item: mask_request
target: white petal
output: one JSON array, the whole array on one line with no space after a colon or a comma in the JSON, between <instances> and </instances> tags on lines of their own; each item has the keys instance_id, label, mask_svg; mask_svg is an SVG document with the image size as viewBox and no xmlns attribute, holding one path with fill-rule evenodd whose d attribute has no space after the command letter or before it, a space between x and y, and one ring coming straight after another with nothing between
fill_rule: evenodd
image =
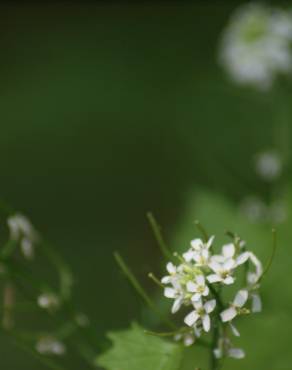
<instances>
[{"instance_id":1,"label":"white petal","mask_svg":"<svg viewBox=\"0 0 292 370\"><path fill-rule=\"evenodd\" d=\"M208 249L212 246L215 236L211 236L208 241L206 245L207 249Z\"/></svg>"},{"instance_id":2,"label":"white petal","mask_svg":"<svg viewBox=\"0 0 292 370\"><path fill-rule=\"evenodd\" d=\"M216 349L215 348L213 352L215 357L215 358L220 359L223 357L223 354L221 349L217 348Z\"/></svg>"},{"instance_id":3,"label":"white petal","mask_svg":"<svg viewBox=\"0 0 292 370\"><path fill-rule=\"evenodd\" d=\"M201 298L201 294L199 293L195 293L192 297L192 299L191 297L192 302L198 302Z\"/></svg>"},{"instance_id":4,"label":"white petal","mask_svg":"<svg viewBox=\"0 0 292 370\"><path fill-rule=\"evenodd\" d=\"M195 341L195 340L194 336L190 334L186 334L184 337L184 345L187 346L187 347L192 345Z\"/></svg>"},{"instance_id":5,"label":"white petal","mask_svg":"<svg viewBox=\"0 0 292 370\"><path fill-rule=\"evenodd\" d=\"M209 332L211 324L210 317L209 315L204 315L202 319L203 329L204 327L205 332Z\"/></svg>"},{"instance_id":6,"label":"white petal","mask_svg":"<svg viewBox=\"0 0 292 370\"><path fill-rule=\"evenodd\" d=\"M193 302L193 304L196 310L198 311L202 309L203 307L202 300L198 300L200 301Z\"/></svg>"},{"instance_id":7,"label":"white petal","mask_svg":"<svg viewBox=\"0 0 292 370\"><path fill-rule=\"evenodd\" d=\"M235 252L235 247L233 243L231 243L224 245L222 248L222 253L226 259L228 258L232 258L234 256Z\"/></svg>"},{"instance_id":8,"label":"white petal","mask_svg":"<svg viewBox=\"0 0 292 370\"><path fill-rule=\"evenodd\" d=\"M175 274L176 272L176 268L173 263L169 262L166 267L167 271L171 274Z\"/></svg>"},{"instance_id":9,"label":"white petal","mask_svg":"<svg viewBox=\"0 0 292 370\"><path fill-rule=\"evenodd\" d=\"M195 311L193 311L187 315L184 320L185 324L189 326L193 326L198 319L199 317L198 313Z\"/></svg>"},{"instance_id":10,"label":"white petal","mask_svg":"<svg viewBox=\"0 0 292 370\"><path fill-rule=\"evenodd\" d=\"M195 239L191 241L191 244L192 248L193 248L198 251L199 250L203 247L203 241L200 239Z\"/></svg>"},{"instance_id":11,"label":"white petal","mask_svg":"<svg viewBox=\"0 0 292 370\"><path fill-rule=\"evenodd\" d=\"M237 316L237 312L235 308L233 307L229 307L229 308L220 313L221 318L223 322L227 322L232 320L233 319Z\"/></svg>"},{"instance_id":12,"label":"white petal","mask_svg":"<svg viewBox=\"0 0 292 370\"><path fill-rule=\"evenodd\" d=\"M176 296L176 290L172 288L168 287L164 289L164 296L168 298L175 298Z\"/></svg>"},{"instance_id":13,"label":"white petal","mask_svg":"<svg viewBox=\"0 0 292 370\"><path fill-rule=\"evenodd\" d=\"M260 296L257 294L252 294L252 312L257 313L262 311L262 302Z\"/></svg>"},{"instance_id":14,"label":"white petal","mask_svg":"<svg viewBox=\"0 0 292 370\"><path fill-rule=\"evenodd\" d=\"M203 258L206 260L210 259L209 258L209 253L208 249L203 249L201 252L202 259Z\"/></svg>"},{"instance_id":15,"label":"white petal","mask_svg":"<svg viewBox=\"0 0 292 370\"><path fill-rule=\"evenodd\" d=\"M215 274L210 274L212 275L207 276L207 279L209 283L214 283L223 281L221 280L223 279L219 276Z\"/></svg>"},{"instance_id":16,"label":"white petal","mask_svg":"<svg viewBox=\"0 0 292 370\"><path fill-rule=\"evenodd\" d=\"M210 313L215 309L216 305L216 301L214 298L213 300L207 301L204 305L204 307L207 313Z\"/></svg>"},{"instance_id":17,"label":"white petal","mask_svg":"<svg viewBox=\"0 0 292 370\"><path fill-rule=\"evenodd\" d=\"M240 335L240 334L237 328L231 323L229 323L231 330L234 336L239 337Z\"/></svg>"},{"instance_id":18,"label":"white petal","mask_svg":"<svg viewBox=\"0 0 292 370\"><path fill-rule=\"evenodd\" d=\"M241 254L237 257L236 262L236 264L239 265L244 264L249 258L249 252L245 252Z\"/></svg>"},{"instance_id":19,"label":"white petal","mask_svg":"<svg viewBox=\"0 0 292 370\"><path fill-rule=\"evenodd\" d=\"M223 267L223 269L228 271L234 268L236 263L235 264L235 260L231 258L229 259L228 259L224 262Z\"/></svg>"},{"instance_id":20,"label":"white petal","mask_svg":"<svg viewBox=\"0 0 292 370\"><path fill-rule=\"evenodd\" d=\"M174 314L181 308L182 304L182 300L181 298L177 298L174 302L171 310L172 314Z\"/></svg>"},{"instance_id":21,"label":"white petal","mask_svg":"<svg viewBox=\"0 0 292 370\"><path fill-rule=\"evenodd\" d=\"M256 272L258 276L262 276L261 275L263 271L262 264L258 258L251 252L249 252L249 256L251 261L254 265L256 268Z\"/></svg>"},{"instance_id":22,"label":"white petal","mask_svg":"<svg viewBox=\"0 0 292 370\"><path fill-rule=\"evenodd\" d=\"M194 257L195 254L194 251L190 250L189 251L183 254L183 258L184 258L186 262L190 262Z\"/></svg>"},{"instance_id":23,"label":"white petal","mask_svg":"<svg viewBox=\"0 0 292 370\"><path fill-rule=\"evenodd\" d=\"M225 283L223 284L230 285L234 283L234 278L231 276L226 277L223 281Z\"/></svg>"},{"instance_id":24,"label":"white petal","mask_svg":"<svg viewBox=\"0 0 292 370\"><path fill-rule=\"evenodd\" d=\"M237 359L241 359L245 357L245 353L242 349L232 348L230 349L229 349L228 353L229 357L231 357Z\"/></svg>"},{"instance_id":25,"label":"white petal","mask_svg":"<svg viewBox=\"0 0 292 370\"><path fill-rule=\"evenodd\" d=\"M171 281L172 277L170 276L166 276L162 278L161 281L163 284L169 284Z\"/></svg>"},{"instance_id":26,"label":"white petal","mask_svg":"<svg viewBox=\"0 0 292 370\"><path fill-rule=\"evenodd\" d=\"M187 291L189 292L193 292L192 293L197 291L197 284L193 283L195 282L189 281L186 286L187 287Z\"/></svg>"},{"instance_id":27,"label":"white petal","mask_svg":"<svg viewBox=\"0 0 292 370\"><path fill-rule=\"evenodd\" d=\"M225 260L224 256L220 255L214 255L211 257L211 261L214 261L220 264L222 264Z\"/></svg>"},{"instance_id":28,"label":"white petal","mask_svg":"<svg viewBox=\"0 0 292 370\"><path fill-rule=\"evenodd\" d=\"M235 306L239 307L243 307L246 302L248 298L248 291L246 290L241 290L236 294L235 298L233 302Z\"/></svg>"},{"instance_id":29,"label":"white petal","mask_svg":"<svg viewBox=\"0 0 292 370\"><path fill-rule=\"evenodd\" d=\"M198 285L205 285L205 279L203 275L197 275L196 277L196 281Z\"/></svg>"},{"instance_id":30,"label":"white petal","mask_svg":"<svg viewBox=\"0 0 292 370\"><path fill-rule=\"evenodd\" d=\"M214 260L213 260L209 263L209 267L216 273L218 273L222 270L222 266L219 263Z\"/></svg>"},{"instance_id":31,"label":"white petal","mask_svg":"<svg viewBox=\"0 0 292 370\"><path fill-rule=\"evenodd\" d=\"M208 296L209 294L209 287L207 286L205 286L205 289L203 293L201 294L204 296Z\"/></svg>"}]
</instances>

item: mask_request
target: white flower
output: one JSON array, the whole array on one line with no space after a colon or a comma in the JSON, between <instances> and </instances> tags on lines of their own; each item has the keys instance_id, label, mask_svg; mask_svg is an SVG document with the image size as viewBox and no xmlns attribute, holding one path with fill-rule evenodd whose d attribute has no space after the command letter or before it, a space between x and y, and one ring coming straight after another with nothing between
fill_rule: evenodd
<instances>
[{"instance_id":1,"label":"white flower","mask_svg":"<svg viewBox=\"0 0 292 370\"><path fill-rule=\"evenodd\" d=\"M214 240L214 236L213 236L209 238L209 240L205 243L200 239L195 239L191 241L191 247L187 252L183 254L183 258L187 261L185 262L195 261L197 266L205 266L208 264L210 253L209 251L211 247Z\"/></svg>"},{"instance_id":2,"label":"white flower","mask_svg":"<svg viewBox=\"0 0 292 370\"><path fill-rule=\"evenodd\" d=\"M249 252L244 252L238 255L236 255L236 248L234 244L230 243L228 244L223 245L222 250L222 254L220 255L215 255L211 257L211 261L214 261L223 264L229 260L232 260L234 263L234 268L244 263L248 260L249 256Z\"/></svg>"},{"instance_id":3,"label":"white flower","mask_svg":"<svg viewBox=\"0 0 292 370\"><path fill-rule=\"evenodd\" d=\"M216 304L216 300L214 299L203 304L201 300L197 302L193 302L193 305L195 309L186 316L184 320L185 324L191 327L200 319L202 323L204 331L207 332L210 330L211 322L209 314L215 309Z\"/></svg>"},{"instance_id":4,"label":"white flower","mask_svg":"<svg viewBox=\"0 0 292 370\"><path fill-rule=\"evenodd\" d=\"M164 293L165 297L172 299L174 299L174 302L171 311L173 314L177 312L181 307L184 301L185 295L184 291L181 286L178 282L173 282L173 287L167 287L164 289Z\"/></svg>"},{"instance_id":5,"label":"white flower","mask_svg":"<svg viewBox=\"0 0 292 370\"><path fill-rule=\"evenodd\" d=\"M234 300L233 302L228 309L224 310L220 315L223 322L228 322L233 320L237 315L241 313L242 309L242 308L245 304L248 298L248 291L246 290L240 290L236 295Z\"/></svg>"},{"instance_id":6,"label":"white flower","mask_svg":"<svg viewBox=\"0 0 292 370\"><path fill-rule=\"evenodd\" d=\"M238 348L234 348L232 347L229 339L227 338L223 338L219 340L218 347L214 350L214 354L217 359L220 359L224 357L225 356L237 359L241 359L245 357L245 353L242 349Z\"/></svg>"},{"instance_id":7,"label":"white flower","mask_svg":"<svg viewBox=\"0 0 292 370\"><path fill-rule=\"evenodd\" d=\"M166 267L167 271L168 271L169 275L165 276L161 279L161 282L164 284L168 284L173 282L176 278L178 270L176 266L171 262L169 262Z\"/></svg>"},{"instance_id":8,"label":"white flower","mask_svg":"<svg viewBox=\"0 0 292 370\"><path fill-rule=\"evenodd\" d=\"M265 180L268 181L272 181L276 179L281 175L282 169L282 161L278 153L274 151L266 151L257 155L255 163L255 167L257 174Z\"/></svg>"},{"instance_id":9,"label":"white flower","mask_svg":"<svg viewBox=\"0 0 292 370\"><path fill-rule=\"evenodd\" d=\"M232 275L233 271L233 270L236 266L236 262L231 258L221 263L218 262L214 260L209 263L209 267L213 270L214 274L207 276L207 280L211 283L215 283L220 282L226 285L230 285L234 283L234 279Z\"/></svg>"},{"instance_id":10,"label":"white flower","mask_svg":"<svg viewBox=\"0 0 292 370\"><path fill-rule=\"evenodd\" d=\"M180 341L181 339L186 347L193 345L195 341L195 334L193 333L187 333L181 334L182 333L175 335L174 340L176 341Z\"/></svg>"},{"instance_id":11,"label":"white flower","mask_svg":"<svg viewBox=\"0 0 292 370\"><path fill-rule=\"evenodd\" d=\"M270 88L277 74L290 73L292 65L292 57L290 48L290 44L292 37L292 24L291 15L281 10L270 8L266 6L258 4L248 4L241 7L236 11L231 20L222 37L220 55L220 61L235 82L245 85L251 85L262 90Z\"/></svg>"},{"instance_id":12,"label":"white flower","mask_svg":"<svg viewBox=\"0 0 292 370\"><path fill-rule=\"evenodd\" d=\"M61 356L59 355L64 355L66 351L66 348L64 344L55 338L51 336L47 336L40 338L36 344L36 351L43 355L56 355Z\"/></svg>"},{"instance_id":13,"label":"white flower","mask_svg":"<svg viewBox=\"0 0 292 370\"><path fill-rule=\"evenodd\" d=\"M191 299L191 300L195 302L200 300L204 295L204 297L208 296L209 292L209 289L207 285L206 284L204 275L197 275L195 279L196 279L195 282L191 281L190 280L187 284L187 291L194 294Z\"/></svg>"},{"instance_id":14,"label":"white flower","mask_svg":"<svg viewBox=\"0 0 292 370\"><path fill-rule=\"evenodd\" d=\"M18 214L9 217L7 221L10 232L10 236L11 240L18 241L20 245L21 250L24 256L29 259L33 258L34 254L34 245L38 238L37 234L34 228L28 219L24 215Z\"/></svg>"},{"instance_id":15,"label":"white flower","mask_svg":"<svg viewBox=\"0 0 292 370\"><path fill-rule=\"evenodd\" d=\"M60 304L60 301L57 295L53 293L44 293L40 295L37 300L39 306L44 309L50 310L54 310L58 308Z\"/></svg>"},{"instance_id":16,"label":"white flower","mask_svg":"<svg viewBox=\"0 0 292 370\"><path fill-rule=\"evenodd\" d=\"M267 220L268 216L268 208L266 204L259 198L255 196L249 196L245 198L244 198L241 203L239 209L240 207L240 211L250 222L255 223L260 222L264 222Z\"/></svg>"}]
</instances>

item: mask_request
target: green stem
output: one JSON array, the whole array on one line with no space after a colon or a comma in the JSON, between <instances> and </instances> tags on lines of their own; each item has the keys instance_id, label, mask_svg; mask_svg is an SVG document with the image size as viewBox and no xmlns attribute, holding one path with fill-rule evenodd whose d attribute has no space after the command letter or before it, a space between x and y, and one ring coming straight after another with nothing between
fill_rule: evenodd
<instances>
[{"instance_id":1,"label":"green stem","mask_svg":"<svg viewBox=\"0 0 292 370\"><path fill-rule=\"evenodd\" d=\"M274 229L272 229L272 252L270 257L265 267L263 272L258 281L260 282L262 279L268 272L272 264L275 257L276 252L277 248L277 239L276 230Z\"/></svg>"},{"instance_id":2,"label":"green stem","mask_svg":"<svg viewBox=\"0 0 292 370\"><path fill-rule=\"evenodd\" d=\"M198 220L197 220L194 222L198 229L201 233L205 242L208 242L209 238L208 234L206 230Z\"/></svg>"},{"instance_id":3,"label":"green stem","mask_svg":"<svg viewBox=\"0 0 292 370\"><path fill-rule=\"evenodd\" d=\"M119 253L115 252L114 257L117 263L136 292L148 306L151 310L161 318L163 322L173 329L176 329L176 327L174 323L173 323L169 320L163 317L158 309L154 303L145 291L134 275L128 267L121 256L120 257Z\"/></svg>"},{"instance_id":4,"label":"green stem","mask_svg":"<svg viewBox=\"0 0 292 370\"><path fill-rule=\"evenodd\" d=\"M152 229L154 235L160 250L166 259L172 260L173 258L171 251L169 249L166 244L162 235L160 226L159 225L151 212L148 212L147 215L148 220Z\"/></svg>"}]
</instances>

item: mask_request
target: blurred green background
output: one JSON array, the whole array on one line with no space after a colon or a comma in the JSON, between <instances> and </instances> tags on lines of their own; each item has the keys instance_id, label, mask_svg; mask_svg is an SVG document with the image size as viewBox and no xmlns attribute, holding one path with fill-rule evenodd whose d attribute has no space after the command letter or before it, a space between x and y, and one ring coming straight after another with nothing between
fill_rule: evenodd
<instances>
[{"instance_id":1,"label":"blurred green background","mask_svg":"<svg viewBox=\"0 0 292 370\"><path fill-rule=\"evenodd\" d=\"M199 218L211 233L217 233L222 241L225 228L241 233L255 252L268 259L271 243L270 224L252 224L238 212L238 203L250 193L269 200L271 187L258 177L254 169L254 154L271 147L290 149L288 136L281 137L282 104L291 105L291 95L280 84L273 92L262 94L235 86L227 79L217 62L217 48L219 36L230 14L239 2L200 2L184 3L89 3L1 5L1 92L0 96L1 128L0 143L1 197L28 215L41 232L55 243L75 273L75 300L91 318L100 341L108 329L126 328L132 319L145 320L140 305L115 265L111 252L118 250L125 257L147 289L155 291L145 276L150 270L162 275L161 259L145 217L149 209L157 216L173 249L181 250L188 247L189 240L197 235L192 220ZM288 209L288 219L279 229L280 249L274 266L264 285L264 314L242 321L242 337L237 343L245 347L248 355L242 362L227 361L225 369L270 368L274 370L291 369L292 356L289 346L292 326L291 309L291 234L289 217L291 177L288 164L281 184ZM0 347L1 369L45 369L2 337ZM285 122L292 122L292 115L285 114ZM75 361L75 368L87 368Z\"/></svg>"}]
</instances>

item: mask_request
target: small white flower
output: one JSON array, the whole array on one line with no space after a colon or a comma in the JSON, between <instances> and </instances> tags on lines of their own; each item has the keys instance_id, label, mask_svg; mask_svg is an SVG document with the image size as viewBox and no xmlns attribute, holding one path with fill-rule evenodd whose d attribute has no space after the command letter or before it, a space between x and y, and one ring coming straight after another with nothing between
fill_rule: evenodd
<instances>
[{"instance_id":1,"label":"small white flower","mask_svg":"<svg viewBox=\"0 0 292 370\"><path fill-rule=\"evenodd\" d=\"M209 289L207 285L206 284L204 275L197 275L195 279L196 279L195 282L191 281L190 280L187 284L187 291L194 294L191 299L191 300L195 302L200 300L204 295L204 297L208 296L209 292Z\"/></svg>"},{"instance_id":2,"label":"small white flower","mask_svg":"<svg viewBox=\"0 0 292 370\"><path fill-rule=\"evenodd\" d=\"M165 276L161 279L161 281L163 284L167 284L171 283L176 279L178 270L176 266L171 262L169 262L166 267L167 271L168 271L169 275Z\"/></svg>"},{"instance_id":3,"label":"small white flower","mask_svg":"<svg viewBox=\"0 0 292 370\"><path fill-rule=\"evenodd\" d=\"M276 179L281 175L282 169L282 161L280 157L277 152L273 151L266 151L257 155L255 163L255 167L257 174L265 180L268 181L272 181Z\"/></svg>"},{"instance_id":4,"label":"small white flower","mask_svg":"<svg viewBox=\"0 0 292 370\"><path fill-rule=\"evenodd\" d=\"M245 263L248 260L249 256L249 252L244 252L238 255L236 255L236 248L234 244L233 243L229 243L222 246L222 254L220 255L215 255L211 257L211 261L214 261L223 264L228 261L230 260L234 261L234 268L240 265Z\"/></svg>"},{"instance_id":5,"label":"small white flower","mask_svg":"<svg viewBox=\"0 0 292 370\"><path fill-rule=\"evenodd\" d=\"M236 264L235 260L231 258L232 259L228 259L222 263L220 263L214 260L209 263L209 267L213 270L214 274L207 276L207 280L211 283L215 283L220 282L226 285L230 285L234 283L234 279L232 275L233 271L236 266Z\"/></svg>"},{"instance_id":6,"label":"small white flower","mask_svg":"<svg viewBox=\"0 0 292 370\"><path fill-rule=\"evenodd\" d=\"M246 290L241 290L236 294L235 298L233 302L228 309L224 310L220 315L223 322L227 322L231 321L240 313L242 308L245 304L247 302L248 296L248 291Z\"/></svg>"},{"instance_id":7,"label":"small white flower","mask_svg":"<svg viewBox=\"0 0 292 370\"><path fill-rule=\"evenodd\" d=\"M195 309L186 316L184 320L185 324L191 327L194 326L199 319L201 320L204 331L207 332L210 330L211 322L209 314L215 309L216 304L216 300L214 299L203 304L202 301L194 302L193 301L193 305Z\"/></svg>"},{"instance_id":8,"label":"small white flower","mask_svg":"<svg viewBox=\"0 0 292 370\"><path fill-rule=\"evenodd\" d=\"M205 243L200 239L195 239L191 241L191 247L187 252L183 254L183 258L187 261L185 262L195 261L197 266L205 266L208 264L210 253L209 251L211 247L214 240L214 236L213 236L209 238L209 240Z\"/></svg>"},{"instance_id":9,"label":"small white flower","mask_svg":"<svg viewBox=\"0 0 292 370\"><path fill-rule=\"evenodd\" d=\"M204 275L197 275L196 278L196 282L190 281L187 284L187 291L194 294L191 299L192 299L193 302L195 302L199 301L202 297L206 297L209 293L209 289L206 283Z\"/></svg>"},{"instance_id":10,"label":"small white flower","mask_svg":"<svg viewBox=\"0 0 292 370\"><path fill-rule=\"evenodd\" d=\"M270 88L277 75L290 73L292 66L292 56L290 48L290 44L292 37L292 24L291 15L281 10L258 4L247 4L239 8L232 17L230 22L223 35L221 43L220 57L220 61L234 81L240 84L253 86L262 90L266 90Z\"/></svg>"},{"instance_id":11,"label":"small white flower","mask_svg":"<svg viewBox=\"0 0 292 370\"><path fill-rule=\"evenodd\" d=\"M65 354L66 350L65 344L61 342L57 339L51 336L46 336L39 339L36 344L36 351L43 355L55 355L60 356Z\"/></svg>"},{"instance_id":12,"label":"small white flower","mask_svg":"<svg viewBox=\"0 0 292 370\"><path fill-rule=\"evenodd\" d=\"M173 287L167 287L164 289L164 293L165 297L172 299L174 299L174 302L171 311L173 314L179 311L184 301L185 295L184 291L181 286L178 282L173 282Z\"/></svg>"},{"instance_id":13,"label":"small white flower","mask_svg":"<svg viewBox=\"0 0 292 370\"><path fill-rule=\"evenodd\" d=\"M218 343L218 347L214 350L214 354L217 359L220 359L224 357L225 356L237 359L241 359L245 357L245 353L242 349L238 348L234 348L232 347L229 339L227 338L221 338Z\"/></svg>"},{"instance_id":14,"label":"small white flower","mask_svg":"<svg viewBox=\"0 0 292 370\"><path fill-rule=\"evenodd\" d=\"M34 245L37 241L38 238L37 233L32 225L28 219L24 215L20 214L16 214L9 217L7 221L10 232L10 236L11 240L17 241L20 243L20 247L23 254L27 259L33 258L34 254Z\"/></svg>"},{"instance_id":15,"label":"small white flower","mask_svg":"<svg viewBox=\"0 0 292 370\"><path fill-rule=\"evenodd\" d=\"M174 338L175 341L180 341L182 340L185 346L188 347L194 344L196 338L194 333L185 333L183 334L176 334Z\"/></svg>"},{"instance_id":16,"label":"small white flower","mask_svg":"<svg viewBox=\"0 0 292 370\"><path fill-rule=\"evenodd\" d=\"M37 301L39 306L44 309L50 310L54 310L58 308L60 304L60 303L59 299L57 295L53 293L44 293L39 296Z\"/></svg>"}]
</instances>

